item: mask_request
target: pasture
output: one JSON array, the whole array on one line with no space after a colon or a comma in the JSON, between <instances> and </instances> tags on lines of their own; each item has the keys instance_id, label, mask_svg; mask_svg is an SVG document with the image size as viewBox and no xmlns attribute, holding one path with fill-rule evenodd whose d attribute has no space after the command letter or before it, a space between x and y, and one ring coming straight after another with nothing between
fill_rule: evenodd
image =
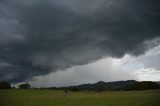
<instances>
[{"instance_id":1,"label":"pasture","mask_svg":"<svg viewBox=\"0 0 160 106\"><path fill-rule=\"evenodd\" d=\"M111 91L99 93L93 92L69 92L67 96L66 94L65 96L64 91L44 90L18 90L14 89L16 90L0 90L0 106L160 106L160 90L156 90L150 91L152 90L146 91L115 91L109 92Z\"/></svg>"}]
</instances>

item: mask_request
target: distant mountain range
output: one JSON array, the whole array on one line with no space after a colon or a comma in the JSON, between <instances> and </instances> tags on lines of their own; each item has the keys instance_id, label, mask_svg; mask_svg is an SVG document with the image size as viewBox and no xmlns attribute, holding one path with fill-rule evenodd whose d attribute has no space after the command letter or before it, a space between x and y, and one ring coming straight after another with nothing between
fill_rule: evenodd
<instances>
[{"instance_id":1,"label":"distant mountain range","mask_svg":"<svg viewBox=\"0 0 160 106\"><path fill-rule=\"evenodd\" d=\"M107 82L100 81L96 83L90 84L83 84L75 86L63 87L57 87L59 88L55 87L51 87L48 89L67 89L76 91L77 90L100 90L98 89L105 90L120 90L129 85L136 83L138 81L132 80L128 80L126 81L121 81Z\"/></svg>"},{"instance_id":2,"label":"distant mountain range","mask_svg":"<svg viewBox=\"0 0 160 106\"><path fill-rule=\"evenodd\" d=\"M138 81L132 80L129 80L125 81L119 81L109 82L105 82L101 81L93 84L84 84L76 86L71 86L71 88L76 87L78 87L79 90L95 90L99 85L108 87L108 89L115 90L121 89L124 88L124 87L137 82Z\"/></svg>"},{"instance_id":3,"label":"distant mountain range","mask_svg":"<svg viewBox=\"0 0 160 106\"><path fill-rule=\"evenodd\" d=\"M126 81L122 81L106 82L100 81L96 83L90 84L83 84L74 86L62 87L50 87L45 89L61 90L65 90L78 91L92 91L90 90L95 91L108 91L106 90L110 91L125 90L129 91L130 90L147 90L160 89L160 81L155 82L149 81L140 81L132 80L128 80Z\"/></svg>"}]
</instances>

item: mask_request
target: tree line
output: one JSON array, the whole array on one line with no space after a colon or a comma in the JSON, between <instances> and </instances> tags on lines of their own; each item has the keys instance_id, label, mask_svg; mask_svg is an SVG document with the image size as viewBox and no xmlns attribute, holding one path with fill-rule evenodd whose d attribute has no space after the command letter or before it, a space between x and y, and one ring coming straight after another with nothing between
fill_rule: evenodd
<instances>
[{"instance_id":1,"label":"tree line","mask_svg":"<svg viewBox=\"0 0 160 106\"><path fill-rule=\"evenodd\" d=\"M107 83L102 81L92 84L84 84L76 86L62 87L57 87L59 88L55 87L41 88L36 88L30 87L32 86L28 83L23 83L18 85L18 88L21 89L43 89L58 90L62 90L79 91L94 91L98 92L105 91L115 91L122 90L126 91L137 90L147 90L160 89L160 85L158 83L150 81L144 81L140 82L129 80L127 81L123 81L111 82ZM16 87L11 87L11 84L9 82L5 81L0 81L0 89L12 89Z\"/></svg>"},{"instance_id":2,"label":"tree line","mask_svg":"<svg viewBox=\"0 0 160 106\"><path fill-rule=\"evenodd\" d=\"M0 89L12 89L16 87L11 87L11 84L9 82L5 81L0 81ZM22 83L24 84L20 84L19 83L18 88L23 89L30 89L31 87L32 86L28 83Z\"/></svg>"}]
</instances>

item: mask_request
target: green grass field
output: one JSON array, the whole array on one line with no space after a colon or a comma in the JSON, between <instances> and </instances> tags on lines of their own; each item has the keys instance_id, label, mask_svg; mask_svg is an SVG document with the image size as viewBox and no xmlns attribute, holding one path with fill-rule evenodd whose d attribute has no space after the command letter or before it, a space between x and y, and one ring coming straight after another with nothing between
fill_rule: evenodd
<instances>
[{"instance_id":1,"label":"green grass field","mask_svg":"<svg viewBox=\"0 0 160 106\"><path fill-rule=\"evenodd\" d=\"M65 96L63 91L42 90L41 90L0 90L0 106L160 106L160 90L148 91L133 91L127 92L123 91L107 92L100 93L90 92L68 92L70 93L66 96Z\"/></svg>"}]
</instances>

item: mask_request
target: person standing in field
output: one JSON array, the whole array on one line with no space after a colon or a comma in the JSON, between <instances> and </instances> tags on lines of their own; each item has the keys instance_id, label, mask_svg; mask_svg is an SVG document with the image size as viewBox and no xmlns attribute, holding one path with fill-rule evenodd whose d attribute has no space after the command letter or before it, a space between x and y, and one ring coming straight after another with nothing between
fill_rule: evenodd
<instances>
[{"instance_id":1,"label":"person standing in field","mask_svg":"<svg viewBox=\"0 0 160 106\"><path fill-rule=\"evenodd\" d=\"M67 89L63 92L65 92L65 96L69 95L68 94L68 90Z\"/></svg>"}]
</instances>

